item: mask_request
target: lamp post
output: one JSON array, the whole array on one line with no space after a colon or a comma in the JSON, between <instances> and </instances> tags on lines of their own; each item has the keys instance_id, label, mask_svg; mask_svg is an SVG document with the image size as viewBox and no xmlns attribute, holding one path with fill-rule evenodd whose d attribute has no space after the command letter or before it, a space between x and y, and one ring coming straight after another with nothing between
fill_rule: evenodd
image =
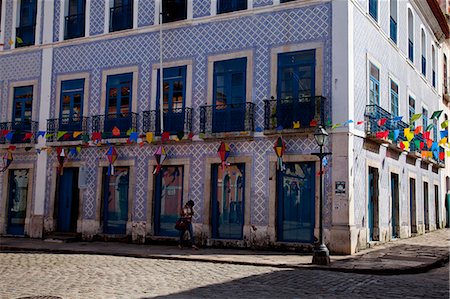
<instances>
[{"instance_id":1,"label":"lamp post","mask_svg":"<svg viewBox=\"0 0 450 299\"><path fill-rule=\"evenodd\" d=\"M314 155L319 157L320 161L320 188L319 203L320 207L319 211L319 217L320 221L319 228L319 241L316 245L313 252L313 258L312 263L319 265L328 265L330 262L329 251L324 242L323 231L323 192L324 194L323 185L323 158L332 153L323 153L323 147L328 143L328 134L325 129L321 126L319 126L314 134L314 137L320 149L320 153L311 153Z\"/></svg>"}]
</instances>

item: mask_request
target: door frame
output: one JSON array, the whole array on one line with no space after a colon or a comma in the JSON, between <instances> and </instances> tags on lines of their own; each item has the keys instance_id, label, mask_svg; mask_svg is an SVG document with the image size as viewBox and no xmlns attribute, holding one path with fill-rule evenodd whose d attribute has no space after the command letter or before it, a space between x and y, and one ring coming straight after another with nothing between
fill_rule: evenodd
<instances>
[{"instance_id":1,"label":"door frame","mask_svg":"<svg viewBox=\"0 0 450 299\"><path fill-rule=\"evenodd\" d=\"M126 228L126 235L131 235L132 231L132 217L134 210L133 210L136 194L136 166L135 168L136 160L117 160L114 164L114 166L118 166L129 167L129 178L128 201L128 214ZM97 172L96 191L96 202L95 223L97 228L96 230L97 234L103 234L103 208L102 210L103 202L102 193L103 183L103 168L108 167L109 163L106 159L103 159L98 162Z\"/></svg>"},{"instance_id":2,"label":"door frame","mask_svg":"<svg viewBox=\"0 0 450 299\"><path fill-rule=\"evenodd\" d=\"M365 214L366 240L367 243L375 241L382 241L381 239L380 214L379 216L380 206L380 178L381 174L380 171L382 168L380 163L372 160L367 160L366 164L365 177L365 184L366 188L365 197ZM378 173L378 182L377 186L378 192L377 196L378 198L376 203L377 205L374 211L374 220L373 234L376 238L371 239L370 235L369 210L369 197L370 193L369 178L369 168L375 168Z\"/></svg>"},{"instance_id":3,"label":"door frame","mask_svg":"<svg viewBox=\"0 0 450 299\"><path fill-rule=\"evenodd\" d=\"M24 163L15 161L15 162L11 164L7 171L3 173L3 179L2 192L0 204L0 234L6 234L8 222L9 212L8 214L9 196L9 186L10 170L24 169L28 169L29 173L29 178L27 198L27 207L26 214L24 231L24 235L28 235L30 230L31 218L34 213L34 210L32 213L31 208L35 206L35 203L32 203L33 199L34 189L34 163Z\"/></svg>"},{"instance_id":4,"label":"door frame","mask_svg":"<svg viewBox=\"0 0 450 299\"><path fill-rule=\"evenodd\" d=\"M410 236L412 236L412 234L416 234L418 232L418 228L417 207L417 189L418 181L415 173L413 173L409 172L408 177L408 202L409 212L408 216L409 220L408 224L410 231ZM412 178L414 181L414 199L412 203L411 196L411 182Z\"/></svg>"},{"instance_id":5,"label":"door frame","mask_svg":"<svg viewBox=\"0 0 450 299\"><path fill-rule=\"evenodd\" d=\"M155 199L156 178L153 174L153 169L157 164L154 159L149 159L148 166L147 164L148 170L147 195L146 224L146 235L155 236L154 211L155 203L156 197ZM191 159L187 158L181 158L177 159L167 159L163 162L164 166L175 166L179 165L184 167L183 176L183 194L187 194L186 198L183 197L183 203L187 202L191 197L190 189L191 183L190 169L191 165ZM201 212L197 210L199 206L197 202L197 206L194 206L194 211L201 215Z\"/></svg>"},{"instance_id":6,"label":"door frame","mask_svg":"<svg viewBox=\"0 0 450 299\"><path fill-rule=\"evenodd\" d=\"M57 215L55 215L55 208L57 204L56 202L58 198L56 195L57 187L58 179L57 181L59 162L54 162L51 168L52 170L50 193L48 205L49 206L48 213L44 219L44 231L47 232L56 231L57 227ZM78 215L76 232L81 232L82 223L83 215L83 209L84 203L83 188L79 192L79 199ZM71 168L78 168L79 175L82 167L86 169L86 162L76 161L68 161L64 163L64 167Z\"/></svg>"},{"instance_id":7,"label":"door frame","mask_svg":"<svg viewBox=\"0 0 450 299\"><path fill-rule=\"evenodd\" d=\"M390 169L389 176L390 180L389 184L390 188L390 210L391 220L390 218L391 223L390 227L391 233L391 238L400 238L401 226L401 219L400 221L401 213L401 201L400 197L401 187L401 181L399 173L392 169ZM394 194L392 192L392 185L394 177L393 174L396 175L397 189L395 194L397 198L394 198ZM393 220L396 219L396 222Z\"/></svg>"}]
</instances>

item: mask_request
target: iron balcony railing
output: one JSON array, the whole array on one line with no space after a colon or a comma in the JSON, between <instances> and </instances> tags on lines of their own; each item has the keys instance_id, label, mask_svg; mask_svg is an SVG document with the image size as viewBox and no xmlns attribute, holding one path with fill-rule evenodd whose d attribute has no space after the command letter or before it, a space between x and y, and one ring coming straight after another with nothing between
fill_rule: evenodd
<instances>
[{"instance_id":1,"label":"iron balcony railing","mask_svg":"<svg viewBox=\"0 0 450 299\"><path fill-rule=\"evenodd\" d=\"M378 105L373 104L371 105L367 105L365 111L365 129L366 135L371 137L375 137L377 132L379 132L393 129L393 124L392 117L391 113L388 112ZM386 121L380 121L386 118Z\"/></svg>"},{"instance_id":2,"label":"iron balcony railing","mask_svg":"<svg viewBox=\"0 0 450 299\"><path fill-rule=\"evenodd\" d=\"M164 132L170 132L170 134L176 134L180 132L188 133L192 131L192 108L180 108L178 109L172 109L170 112L168 109L164 109L163 122L164 120L163 127ZM144 111L142 123L143 123L143 133L152 132L157 136L161 135L160 110L152 110L150 111Z\"/></svg>"},{"instance_id":3,"label":"iron balcony railing","mask_svg":"<svg viewBox=\"0 0 450 299\"><path fill-rule=\"evenodd\" d=\"M397 43L397 23L391 16L390 19L390 36L391 40L395 43Z\"/></svg>"},{"instance_id":4,"label":"iron balcony railing","mask_svg":"<svg viewBox=\"0 0 450 299\"><path fill-rule=\"evenodd\" d=\"M47 141L51 142L58 141L77 141L82 140L84 136L88 135L88 127L89 117L61 117L63 118L51 119L47 119ZM59 133L63 132L70 135L66 136L61 136L58 140ZM76 137L72 136L74 132L82 132Z\"/></svg>"},{"instance_id":5,"label":"iron balcony railing","mask_svg":"<svg viewBox=\"0 0 450 299\"><path fill-rule=\"evenodd\" d=\"M407 140L405 135L404 134L404 129L408 128L409 126L409 125L402 121L396 121L398 122L394 122L394 128L399 130L399 134L398 141L405 141Z\"/></svg>"},{"instance_id":6,"label":"iron balcony railing","mask_svg":"<svg viewBox=\"0 0 450 299\"><path fill-rule=\"evenodd\" d=\"M410 145L410 152L421 152L421 150L426 150L424 149L426 148L420 149L420 142L424 142L425 143L425 141L422 133L417 133L419 134L414 134L414 138L411 140ZM419 141L419 144L417 145L416 146L416 141ZM425 148L425 144L424 145ZM406 138L405 139L406 141Z\"/></svg>"},{"instance_id":7,"label":"iron balcony railing","mask_svg":"<svg viewBox=\"0 0 450 299\"><path fill-rule=\"evenodd\" d=\"M85 15L86 14L83 13L74 15L66 16L65 19L65 39L70 39L74 38L83 37L85 34Z\"/></svg>"},{"instance_id":8,"label":"iron balcony railing","mask_svg":"<svg viewBox=\"0 0 450 299\"><path fill-rule=\"evenodd\" d=\"M317 96L315 97L304 97L297 99L278 99L264 100L264 108L265 112L264 125L264 130L286 129L290 129L294 128L294 123L299 125L300 128L306 128L311 127L311 121L315 120L316 124L323 124L325 119L325 102L326 98L321 96Z\"/></svg>"},{"instance_id":9,"label":"iron balcony railing","mask_svg":"<svg viewBox=\"0 0 450 299\"><path fill-rule=\"evenodd\" d=\"M254 131L254 113L255 107L254 103L247 102L245 103L202 106L200 106L200 131L207 134L214 133Z\"/></svg>"},{"instance_id":10,"label":"iron balcony railing","mask_svg":"<svg viewBox=\"0 0 450 299\"><path fill-rule=\"evenodd\" d=\"M138 113L127 112L125 113L112 113L104 115L97 115L92 117L92 132L96 132L101 133L104 138L124 138L128 137L127 132L137 132L138 124ZM116 127L119 131L119 134L114 134L113 131Z\"/></svg>"},{"instance_id":11,"label":"iron balcony railing","mask_svg":"<svg viewBox=\"0 0 450 299\"><path fill-rule=\"evenodd\" d=\"M13 122L6 122L0 123L0 144L4 144L8 142L13 144L26 143L35 143L36 139L36 135L38 128L38 122L32 121L17 121ZM13 134L10 139L6 136L6 132ZM32 134L30 138L28 137Z\"/></svg>"},{"instance_id":12,"label":"iron balcony railing","mask_svg":"<svg viewBox=\"0 0 450 299\"><path fill-rule=\"evenodd\" d=\"M32 25L28 26L21 26L16 28L16 44L15 42L16 47L22 47L34 45L35 41L35 25Z\"/></svg>"},{"instance_id":13,"label":"iron balcony railing","mask_svg":"<svg viewBox=\"0 0 450 299\"><path fill-rule=\"evenodd\" d=\"M123 6L118 6L110 8L110 32L118 31L127 29L131 29L133 26L133 9L132 5L121 5Z\"/></svg>"}]
</instances>

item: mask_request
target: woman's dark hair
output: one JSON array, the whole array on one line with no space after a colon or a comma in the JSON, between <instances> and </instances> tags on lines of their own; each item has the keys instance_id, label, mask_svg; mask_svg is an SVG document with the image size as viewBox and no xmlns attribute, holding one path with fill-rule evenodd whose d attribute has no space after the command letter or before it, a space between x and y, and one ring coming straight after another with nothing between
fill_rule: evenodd
<instances>
[{"instance_id":1,"label":"woman's dark hair","mask_svg":"<svg viewBox=\"0 0 450 299\"><path fill-rule=\"evenodd\" d=\"M194 205L194 201L192 200L190 200L185 204L191 207L195 206Z\"/></svg>"}]
</instances>

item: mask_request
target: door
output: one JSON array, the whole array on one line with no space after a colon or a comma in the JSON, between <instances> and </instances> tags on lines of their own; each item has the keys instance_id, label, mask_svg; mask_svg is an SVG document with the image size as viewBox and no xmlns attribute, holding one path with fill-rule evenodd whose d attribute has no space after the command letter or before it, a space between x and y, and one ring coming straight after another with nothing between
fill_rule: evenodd
<instances>
[{"instance_id":1,"label":"door","mask_svg":"<svg viewBox=\"0 0 450 299\"><path fill-rule=\"evenodd\" d=\"M78 168L64 168L64 172L63 175L58 177L58 191L57 220L58 232L76 232L77 226L79 203L78 175Z\"/></svg>"},{"instance_id":2,"label":"door","mask_svg":"<svg viewBox=\"0 0 450 299\"><path fill-rule=\"evenodd\" d=\"M164 74L163 90L164 90L163 96L164 126L164 131L172 134L176 134L179 132L184 132L185 116L185 103L186 81L186 66L180 66L182 67L165 68L163 72ZM160 87L159 80L159 70L158 73L158 89L156 103L156 108L157 112L156 117L156 124L157 132L161 132L160 125L160 98L159 91Z\"/></svg>"},{"instance_id":3,"label":"door","mask_svg":"<svg viewBox=\"0 0 450 299\"><path fill-rule=\"evenodd\" d=\"M116 127L122 132L122 137L132 126L131 108L132 92L132 73L108 76L107 83L107 99L105 115L105 132L112 132L113 128Z\"/></svg>"},{"instance_id":4,"label":"door","mask_svg":"<svg viewBox=\"0 0 450 299\"><path fill-rule=\"evenodd\" d=\"M103 169L104 186L103 195L103 231L107 234L126 234L126 226L128 219L128 202L129 180L129 167L115 167L115 171L114 175L107 176L107 168Z\"/></svg>"},{"instance_id":5,"label":"door","mask_svg":"<svg viewBox=\"0 0 450 299\"><path fill-rule=\"evenodd\" d=\"M24 230L27 208L28 188L29 178L29 169L18 169L16 170L9 170L9 191L8 214L7 233L13 235L24 235Z\"/></svg>"},{"instance_id":6,"label":"door","mask_svg":"<svg viewBox=\"0 0 450 299\"><path fill-rule=\"evenodd\" d=\"M32 113L33 91L33 86L24 86L20 87L14 87L14 94L13 113L12 120L13 118L12 128L16 131L12 139L11 143L21 143L26 133L31 132L32 126Z\"/></svg>"},{"instance_id":7,"label":"door","mask_svg":"<svg viewBox=\"0 0 450 299\"><path fill-rule=\"evenodd\" d=\"M429 183L425 182L423 184L423 189L424 207L424 220L425 230L428 231L429 229L429 199L428 197L429 193L428 188L428 184Z\"/></svg>"},{"instance_id":8,"label":"door","mask_svg":"<svg viewBox=\"0 0 450 299\"><path fill-rule=\"evenodd\" d=\"M315 162L298 162L294 163L285 163L286 171L278 171L277 176L277 237L279 241L292 242L313 243L314 236L315 216Z\"/></svg>"},{"instance_id":9,"label":"door","mask_svg":"<svg viewBox=\"0 0 450 299\"><path fill-rule=\"evenodd\" d=\"M438 185L434 185L435 204L435 217L436 229L439 229L440 227L440 220L439 203L439 187Z\"/></svg>"},{"instance_id":10,"label":"door","mask_svg":"<svg viewBox=\"0 0 450 299\"><path fill-rule=\"evenodd\" d=\"M413 177L409 179L410 185L410 221L411 233L417 233L417 223L416 204L416 181Z\"/></svg>"},{"instance_id":11,"label":"door","mask_svg":"<svg viewBox=\"0 0 450 299\"><path fill-rule=\"evenodd\" d=\"M398 238L399 236L400 225L399 220L399 178L398 174L392 173L391 174L391 228L392 238Z\"/></svg>"},{"instance_id":12,"label":"door","mask_svg":"<svg viewBox=\"0 0 450 299\"><path fill-rule=\"evenodd\" d=\"M178 236L179 232L174 227L176 220L180 217L183 204L183 180L184 166L168 166L166 167L162 167L161 170L156 177L155 200L155 235L162 236Z\"/></svg>"},{"instance_id":13,"label":"door","mask_svg":"<svg viewBox=\"0 0 450 299\"><path fill-rule=\"evenodd\" d=\"M300 122L301 127L309 127L310 123L315 117L315 50L304 51L278 54L277 103L277 108L276 112L277 118L277 125L287 129L293 127L293 122Z\"/></svg>"},{"instance_id":14,"label":"door","mask_svg":"<svg viewBox=\"0 0 450 299\"><path fill-rule=\"evenodd\" d=\"M84 79L73 80L63 81L61 84L61 97L59 127L59 131L82 131L83 102L84 96Z\"/></svg>"},{"instance_id":15,"label":"door","mask_svg":"<svg viewBox=\"0 0 450 299\"><path fill-rule=\"evenodd\" d=\"M369 167L368 184L368 196L369 194L368 203L368 219L369 237L369 241L379 240L378 216L378 193L379 195L378 188L378 168Z\"/></svg>"},{"instance_id":16,"label":"door","mask_svg":"<svg viewBox=\"0 0 450 299\"><path fill-rule=\"evenodd\" d=\"M16 35L17 39L16 46L21 47L19 46L24 46L33 45L35 42L35 32L36 18L37 4L37 0L21 0L20 5L20 24L16 31Z\"/></svg>"},{"instance_id":17,"label":"door","mask_svg":"<svg viewBox=\"0 0 450 299\"><path fill-rule=\"evenodd\" d=\"M222 239L242 239L243 235L245 195L245 164L242 163L238 164L232 164L224 169L218 164L212 166L212 234L213 238Z\"/></svg>"},{"instance_id":18,"label":"door","mask_svg":"<svg viewBox=\"0 0 450 299\"><path fill-rule=\"evenodd\" d=\"M246 95L246 78L247 58L238 58L236 59L214 62L213 107L213 132L225 132L244 131L245 127Z\"/></svg>"}]
</instances>

